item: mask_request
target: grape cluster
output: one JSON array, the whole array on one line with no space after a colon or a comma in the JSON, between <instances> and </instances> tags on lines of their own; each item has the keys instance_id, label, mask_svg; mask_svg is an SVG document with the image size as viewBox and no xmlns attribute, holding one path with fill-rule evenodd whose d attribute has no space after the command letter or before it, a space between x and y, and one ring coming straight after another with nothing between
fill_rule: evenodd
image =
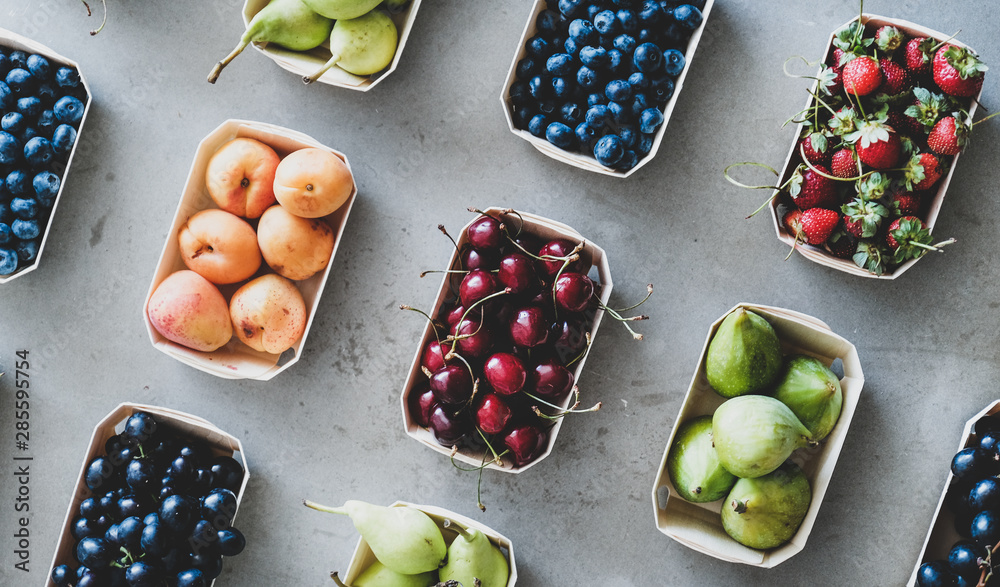
<instances>
[{"instance_id":1,"label":"grape cluster","mask_svg":"<svg viewBox=\"0 0 1000 587\"><path fill-rule=\"evenodd\" d=\"M129 417L122 432L108 439L105 445L106 454L93 459L86 468L85 482L92 495L81 502L71 526L71 534L76 541L75 558L77 565L61 564L52 569L51 578L56 586L205 587L222 572L222 556L235 556L244 550L246 542L242 533L231 525L237 509L237 496L245 475L242 465L230 456L214 456L209 445L183 438L145 412L137 412Z\"/></svg>"},{"instance_id":2,"label":"grape cluster","mask_svg":"<svg viewBox=\"0 0 1000 587\"><path fill-rule=\"evenodd\" d=\"M0 176L3 180L0 184L0 275L8 275L35 262L44 231L61 184L61 174L76 141L77 132L85 110L86 91L75 68L55 65L42 55L0 49Z\"/></svg>"},{"instance_id":3,"label":"grape cluster","mask_svg":"<svg viewBox=\"0 0 1000 587\"><path fill-rule=\"evenodd\" d=\"M591 153L601 165L623 171L633 168L641 158L649 154L657 131L664 121L663 109L674 93L676 80L686 65L685 51L691 35L702 24L701 1L694 4L656 0L559 0L556 11L549 7L536 17L536 34L526 41L526 55L516 66L516 80L509 89L514 125L565 150Z\"/></svg>"}]
</instances>

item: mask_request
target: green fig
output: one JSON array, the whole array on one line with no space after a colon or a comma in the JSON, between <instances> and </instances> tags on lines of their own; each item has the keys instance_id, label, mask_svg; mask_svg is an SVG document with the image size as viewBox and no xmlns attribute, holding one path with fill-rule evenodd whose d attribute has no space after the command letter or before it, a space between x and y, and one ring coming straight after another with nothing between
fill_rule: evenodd
<instances>
[{"instance_id":1,"label":"green fig","mask_svg":"<svg viewBox=\"0 0 1000 587\"><path fill-rule=\"evenodd\" d=\"M300 0L272 0L251 19L238 45L229 55L215 65L208 77L209 83L215 83L222 70L252 42L260 42L273 43L295 51L304 51L317 47L327 39L334 25L333 21L316 13Z\"/></svg>"},{"instance_id":2,"label":"green fig","mask_svg":"<svg viewBox=\"0 0 1000 587\"><path fill-rule=\"evenodd\" d=\"M674 487L682 498L690 502L703 503L715 501L725 496L736 481L736 477L721 465L712 442L712 416L701 416L681 424L676 434L667 459L667 470Z\"/></svg>"},{"instance_id":3,"label":"green fig","mask_svg":"<svg viewBox=\"0 0 1000 587\"><path fill-rule=\"evenodd\" d=\"M338 20L343 19L351 19L359 17L373 10L383 0L301 0L314 11L330 19Z\"/></svg>"},{"instance_id":4,"label":"green fig","mask_svg":"<svg viewBox=\"0 0 1000 587\"><path fill-rule=\"evenodd\" d=\"M391 570L376 560L353 581L350 587L432 587L438 583L438 574L434 571L412 575L401 574ZM339 578L338 574L334 572L331 577L339 587L347 587Z\"/></svg>"},{"instance_id":5,"label":"green fig","mask_svg":"<svg viewBox=\"0 0 1000 587\"><path fill-rule=\"evenodd\" d=\"M312 83L335 65L352 74L362 76L374 74L388 66L395 55L398 42L397 30L392 20L386 12L379 10L374 10L360 17L346 20L337 20L330 34L330 47L332 56L322 68L312 75L303 78L304 84Z\"/></svg>"},{"instance_id":6,"label":"green fig","mask_svg":"<svg viewBox=\"0 0 1000 587\"><path fill-rule=\"evenodd\" d=\"M745 546L757 549L768 549L780 546L792 538L804 519L811 501L811 491L809 482L800 468L790 461L767 475L753 479L740 479L732 489L721 512L722 524L728 535Z\"/></svg>"},{"instance_id":7,"label":"green fig","mask_svg":"<svg viewBox=\"0 0 1000 587\"><path fill-rule=\"evenodd\" d=\"M809 356L797 355L788 359L784 374L779 380L773 396L789 407L810 432L812 438L817 441L824 439L832 430L839 419L843 402L843 394L838 377L825 365L817 359Z\"/></svg>"},{"instance_id":8,"label":"green fig","mask_svg":"<svg viewBox=\"0 0 1000 587\"><path fill-rule=\"evenodd\" d=\"M476 529L465 529L455 526L460 533L448 548L447 562L439 571L441 581L455 580L464 585L472 585L476 577L484 587L507 587L509 576L509 566L506 558L497 546L492 543L486 535Z\"/></svg>"},{"instance_id":9,"label":"green fig","mask_svg":"<svg viewBox=\"0 0 1000 587\"><path fill-rule=\"evenodd\" d=\"M781 346L773 327L761 316L740 307L725 317L709 344L705 359L705 370L709 384L722 396L728 398L760 392L771 386L780 373L782 365Z\"/></svg>"},{"instance_id":10,"label":"green fig","mask_svg":"<svg viewBox=\"0 0 1000 587\"><path fill-rule=\"evenodd\" d=\"M769 396L749 395L730 399L717 408L713 416L712 431L715 449L722 466L739 478L753 478L768 474L780 466L795 449L816 444L811 437L809 431L785 404Z\"/></svg>"},{"instance_id":11,"label":"green fig","mask_svg":"<svg viewBox=\"0 0 1000 587\"><path fill-rule=\"evenodd\" d=\"M386 567L400 574L413 575L438 570L448 552L441 531L435 522L426 513L411 507L384 507L350 499L340 508L325 506L306 500L303 504L313 509L330 513L348 515L361 535L368 544L377 559Z\"/></svg>"}]
</instances>

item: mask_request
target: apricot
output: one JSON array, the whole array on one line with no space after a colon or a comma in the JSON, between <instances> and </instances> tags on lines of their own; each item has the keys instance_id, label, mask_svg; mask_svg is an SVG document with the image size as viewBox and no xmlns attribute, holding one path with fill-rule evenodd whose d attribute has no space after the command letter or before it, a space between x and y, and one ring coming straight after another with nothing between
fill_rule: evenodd
<instances>
[{"instance_id":1,"label":"apricot","mask_svg":"<svg viewBox=\"0 0 1000 587\"><path fill-rule=\"evenodd\" d=\"M241 217L256 218L275 202L274 185L275 172L280 160L276 152L269 146L257 140L248 138L237 138L225 144L211 157L206 170L206 185L209 193L219 208Z\"/></svg>"},{"instance_id":2,"label":"apricot","mask_svg":"<svg viewBox=\"0 0 1000 587\"><path fill-rule=\"evenodd\" d=\"M274 193L278 202L292 214L306 218L319 218L333 213L347 201L354 188L354 181L350 170L344 161L331 152L316 148L305 148L293 152L280 161L274 177Z\"/></svg>"},{"instance_id":3,"label":"apricot","mask_svg":"<svg viewBox=\"0 0 1000 587\"><path fill-rule=\"evenodd\" d=\"M259 269L261 262L261 255L254 230L246 221L226 211L215 209L201 211L192 216L181 228L178 234L178 243L181 256L186 266L215 284L226 284L235 283L249 278Z\"/></svg>"},{"instance_id":4,"label":"apricot","mask_svg":"<svg viewBox=\"0 0 1000 587\"><path fill-rule=\"evenodd\" d=\"M261 217L257 229L257 243L265 261L275 272L291 280L304 280L327 267L334 247L334 232L327 223L320 219L308 219L294 215L281 206L271 206Z\"/></svg>"},{"instance_id":5,"label":"apricot","mask_svg":"<svg viewBox=\"0 0 1000 587\"><path fill-rule=\"evenodd\" d=\"M248 282L235 292L230 302L229 311L233 327L239 340L255 350L275 354L279 354L295 344L304 335L307 318L307 312L304 300L300 292L291 281L276 274L266 274Z\"/></svg>"},{"instance_id":6,"label":"apricot","mask_svg":"<svg viewBox=\"0 0 1000 587\"><path fill-rule=\"evenodd\" d=\"M170 275L159 284L150 297L147 307L147 314L152 325L161 335L173 342L198 351L211 352L225 345L233 335L228 305L216 286L196 272L189 270L181 270Z\"/></svg>"}]
</instances>

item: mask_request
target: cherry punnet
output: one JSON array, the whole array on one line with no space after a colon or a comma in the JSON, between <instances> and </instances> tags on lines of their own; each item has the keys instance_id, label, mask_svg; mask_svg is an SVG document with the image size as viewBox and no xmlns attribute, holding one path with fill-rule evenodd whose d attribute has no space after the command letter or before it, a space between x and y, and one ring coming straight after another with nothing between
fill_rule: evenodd
<instances>
[{"instance_id":1,"label":"cherry punnet","mask_svg":"<svg viewBox=\"0 0 1000 587\"><path fill-rule=\"evenodd\" d=\"M549 325L543 309L537 306L526 306L514 311L509 323L510 337L512 342L516 345L529 348L533 348L546 343L549 337Z\"/></svg>"},{"instance_id":2,"label":"cherry punnet","mask_svg":"<svg viewBox=\"0 0 1000 587\"><path fill-rule=\"evenodd\" d=\"M471 423L468 418L466 409L454 414L444 406L439 404L431 412L429 420L429 426L433 432L437 441L444 446L453 446L471 431Z\"/></svg>"},{"instance_id":3,"label":"cherry punnet","mask_svg":"<svg viewBox=\"0 0 1000 587\"><path fill-rule=\"evenodd\" d=\"M437 340L431 340L424 349L421 359L421 366L429 371L433 372L438 370L446 364L445 356L451 349L451 345L447 344L443 345Z\"/></svg>"},{"instance_id":4,"label":"cherry punnet","mask_svg":"<svg viewBox=\"0 0 1000 587\"><path fill-rule=\"evenodd\" d=\"M544 448L546 436L536 424L522 424L512 428L502 436L503 444L510 452L517 466L526 464L533 460L541 453Z\"/></svg>"},{"instance_id":5,"label":"cherry punnet","mask_svg":"<svg viewBox=\"0 0 1000 587\"><path fill-rule=\"evenodd\" d=\"M530 387L536 395L551 400L560 400L567 396L573 388L574 376L568 369L552 358L538 362L530 374Z\"/></svg>"},{"instance_id":6,"label":"cherry punnet","mask_svg":"<svg viewBox=\"0 0 1000 587\"><path fill-rule=\"evenodd\" d=\"M474 382L467 366L460 363L445 366L432 374L429 382L430 386L439 402L452 405L461 404L468 401L473 394Z\"/></svg>"},{"instance_id":7,"label":"cherry punnet","mask_svg":"<svg viewBox=\"0 0 1000 587\"><path fill-rule=\"evenodd\" d=\"M496 269L499 265L500 259L499 253L497 249L487 250L480 250L473 247L469 247L462 251L461 257L462 267L467 270L482 269L487 271Z\"/></svg>"},{"instance_id":8,"label":"cherry punnet","mask_svg":"<svg viewBox=\"0 0 1000 587\"><path fill-rule=\"evenodd\" d=\"M497 275L498 281L511 290L512 294L520 294L532 291L538 285L538 279L531 259L525 255L518 253L513 253L501 258Z\"/></svg>"},{"instance_id":9,"label":"cherry punnet","mask_svg":"<svg viewBox=\"0 0 1000 587\"><path fill-rule=\"evenodd\" d=\"M556 281L554 286L555 300L559 308L571 312L581 312L587 308L594 293L594 285L590 278L580 273L564 272Z\"/></svg>"},{"instance_id":10,"label":"cherry punnet","mask_svg":"<svg viewBox=\"0 0 1000 587\"><path fill-rule=\"evenodd\" d=\"M497 249L506 241L499 221L489 216L483 215L472 223L467 230L468 239L474 248L482 250Z\"/></svg>"},{"instance_id":11,"label":"cherry punnet","mask_svg":"<svg viewBox=\"0 0 1000 587\"><path fill-rule=\"evenodd\" d=\"M428 427L430 422L430 415L433 410L438 404L436 397L433 391L428 387L424 387L413 390L409 397L409 402L410 414L420 427Z\"/></svg>"},{"instance_id":12,"label":"cherry punnet","mask_svg":"<svg viewBox=\"0 0 1000 587\"><path fill-rule=\"evenodd\" d=\"M486 393L480 397L475 410L475 420L478 427L487 434L497 434L503 431L512 417L512 411L505 401L503 397L495 393Z\"/></svg>"},{"instance_id":13,"label":"cherry punnet","mask_svg":"<svg viewBox=\"0 0 1000 587\"><path fill-rule=\"evenodd\" d=\"M467 318L451 328L451 333L455 340L456 350L461 354L473 357L485 357L493 347L494 341L493 330L488 323L481 323L482 318L472 319ZM445 348L451 346L446 343Z\"/></svg>"},{"instance_id":14,"label":"cherry punnet","mask_svg":"<svg viewBox=\"0 0 1000 587\"><path fill-rule=\"evenodd\" d=\"M527 380L527 371L522 361L514 355L509 353L495 353L487 359L483 369L484 374L487 380L497 393L504 395L513 395L523 388Z\"/></svg>"},{"instance_id":15,"label":"cherry punnet","mask_svg":"<svg viewBox=\"0 0 1000 587\"><path fill-rule=\"evenodd\" d=\"M462 305L468 308L477 302L498 291L498 285L496 277L490 272L479 269L476 269L469 272L463 279L459 287L459 295Z\"/></svg>"},{"instance_id":16,"label":"cherry punnet","mask_svg":"<svg viewBox=\"0 0 1000 587\"><path fill-rule=\"evenodd\" d=\"M542 246L538 253L538 257L551 257L566 258L572 255L576 249L577 245L566 239L556 239L549 242ZM565 260L538 260L537 265L539 272L550 279L555 277L563 267ZM563 271L580 272L584 269L582 261L577 257L575 260L571 261Z\"/></svg>"}]
</instances>

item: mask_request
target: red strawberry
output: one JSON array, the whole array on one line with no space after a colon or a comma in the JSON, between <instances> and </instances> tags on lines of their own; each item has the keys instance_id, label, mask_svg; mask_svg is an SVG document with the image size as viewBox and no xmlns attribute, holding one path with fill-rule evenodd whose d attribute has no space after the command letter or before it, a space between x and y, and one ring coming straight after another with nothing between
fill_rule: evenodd
<instances>
[{"instance_id":1,"label":"red strawberry","mask_svg":"<svg viewBox=\"0 0 1000 587\"><path fill-rule=\"evenodd\" d=\"M888 169L896 166L902 154L902 143L897 133L889 127L877 121L869 121L861 124L858 131L845 138L854 142L858 157L861 162L875 169Z\"/></svg>"},{"instance_id":2,"label":"red strawberry","mask_svg":"<svg viewBox=\"0 0 1000 587\"><path fill-rule=\"evenodd\" d=\"M967 142L968 126L956 120L955 116L948 116L938 121L934 126L927 138L928 147L935 152L944 155L956 155L961 152Z\"/></svg>"},{"instance_id":3,"label":"red strawberry","mask_svg":"<svg viewBox=\"0 0 1000 587\"><path fill-rule=\"evenodd\" d=\"M827 124L831 132L838 136L842 136L856 130L858 122L858 118L854 108L847 106L843 106L834 113L829 120Z\"/></svg>"},{"instance_id":4,"label":"red strawberry","mask_svg":"<svg viewBox=\"0 0 1000 587\"><path fill-rule=\"evenodd\" d=\"M834 67L824 67L821 71L819 77L819 87L827 96L834 96L840 93L843 88L841 70Z\"/></svg>"},{"instance_id":5,"label":"red strawberry","mask_svg":"<svg viewBox=\"0 0 1000 587\"><path fill-rule=\"evenodd\" d=\"M915 99L912 105L905 110L909 125L913 132L926 134L930 131L940 118L951 106L951 99L942 94L938 94L921 87L914 87L913 92Z\"/></svg>"},{"instance_id":6,"label":"red strawberry","mask_svg":"<svg viewBox=\"0 0 1000 587\"><path fill-rule=\"evenodd\" d=\"M833 176L846 179L855 177L860 174L854 155L853 151L847 148L842 148L833 153L831 160L831 167Z\"/></svg>"},{"instance_id":7,"label":"red strawberry","mask_svg":"<svg viewBox=\"0 0 1000 587\"><path fill-rule=\"evenodd\" d=\"M875 236L883 222L889 214L888 210L878 202L859 197L846 204L842 208L844 227L849 233L859 238L870 238Z\"/></svg>"},{"instance_id":8,"label":"red strawberry","mask_svg":"<svg viewBox=\"0 0 1000 587\"><path fill-rule=\"evenodd\" d=\"M985 72L987 68L972 51L948 44L944 44L935 54L932 64L933 76L935 82L945 93L953 96L968 97L976 95L981 89Z\"/></svg>"},{"instance_id":9,"label":"red strawberry","mask_svg":"<svg viewBox=\"0 0 1000 587\"><path fill-rule=\"evenodd\" d=\"M914 74L925 74L930 73L932 52L936 40L924 37L912 38L906 45L905 54L905 63L908 70Z\"/></svg>"},{"instance_id":10,"label":"red strawberry","mask_svg":"<svg viewBox=\"0 0 1000 587\"><path fill-rule=\"evenodd\" d=\"M802 229L801 219L803 214L801 210L797 209L792 209L783 216L782 223L788 233L794 237L796 243L801 242L805 242L805 238Z\"/></svg>"},{"instance_id":11,"label":"red strawberry","mask_svg":"<svg viewBox=\"0 0 1000 587\"><path fill-rule=\"evenodd\" d=\"M805 153L805 159L815 166L818 165L828 165L830 156L827 139L822 133L812 133L801 140L802 151Z\"/></svg>"},{"instance_id":12,"label":"red strawberry","mask_svg":"<svg viewBox=\"0 0 1000 587\"><path fill-rule=\"evenodd\" d=\"M894 214L901 216L914 216L921 212L923 204L923 194L916 192L897 191L892 194L890 205Z\"/></svg>"},{"instance_id":13,"label":"red strawberry","mask_svg":"<svg viewBox=\"0 0 1000 587\"><path fill-rule=\"evenodd\" d=\"M891 95L896 95L909 90L912 86L909 73L901 66L892 60L883 58L879 60L881 70L884 80L879 90L880 92Z\"/></svg>"},{"instance_id":14,"label":"red strawberry","mask_svg":"<svg viewBox=\"0 0 1000 587\"><path fill-rule=\"evenodd\" d=\"M943 170L941 165L939 159L930 153L920 153L913 156L907 164L905 168L904 176L907 188L911 191L921 191L930 189L943 175Z\"/></svg>"},{"instance_id":15,"label":"red strawberry","mask_svg":"<svg viewBox=\"0 0 1000 587\"><path fill-rule=\"evenodd\" d=\"M882 52L892 52L905 44L906 40L905 35L895 27L887 25L877 29L875 36L875 43Z\"/></svg>"},{"instance_id":16,"label":"red strawberry","mask_svg":"<svg viewBox=\"0 0 1000 587\"><path fill-rule=\"evenodd\" d=\"M801 219L802 230L806 237L809 244L816 245L824 244L840 223L840 214L832 210L821 208L811 208L803 212Z\"/></svg>"},{"instance_id":17,"label":"red strawberry","mask_svg":"<svg viewBox=\"0 0 1000 587\"><path fill-rule=\"evenodd\" d=\"M898 230L905 221L907 223L906 232L910 231L912 227L916 227L916 231L923 230L923 223L917 218L911 215L898 218L891 223L886 234L886 243L894 250L898 249L900 245L899 239L906 243L906 236Z\"/></svg>"},{"instance_id":18,"label":"red strawberry","mask_svg":"<svg viewBox=\"0 0 1000 587\"><path fill-rule=\"evenodd\" d=\"M863 228L862 220L852 220L846 213L842 217L843 226L846 232L858 238L862 238Z\"/></svg>"},{"instance_id":19,"label":"red strawberry","mask_svg":"<svg viewBox=\"0 0 1000 587\"><path fill-rule=\"evenodd\" d=\"M837 206L835 185L834 181L815 172L804 164L799 166L793 174L789 184L789 192L797 207L803 210L819 207L831 208ZM829 170L821 165L813 166L822 173L829 174Z\"/></svg>"},{"instance_id":20,"label":"red strawberry","mask_svg":"<svg viewBox=\"0 0 1000 587\"><path fill-rule=\"evenodd\" d=\"M844 64L846 52L842 49L836 46L833 51L833 61L830 67L840 70Z\"/></svg>"},{"instance_id":21,"label":"red strawberry","mask_svg":"<svg viewBox=\"0 0 1000 587\"><path fill-rule=\"evenodd\" d=\"M865 96L875 91L883 83L883 76L879 64L874 58L867 56L860 56L848 62L843 68L842 74L844 87L847 92L856 96Z\"/></svg>"},{"instance_id":22,"label":"red strawberry","mask_svg":"<svg viewBox=\"0 0 1000 587\"><path fill-rule=\"evenodd\" d=\"M837 258L846 259L851 259L856 251L857 245L857 241L850 235L842 231L835 231L828 239L826 244L827 250Z\"/></svg>"}]
</instances>

